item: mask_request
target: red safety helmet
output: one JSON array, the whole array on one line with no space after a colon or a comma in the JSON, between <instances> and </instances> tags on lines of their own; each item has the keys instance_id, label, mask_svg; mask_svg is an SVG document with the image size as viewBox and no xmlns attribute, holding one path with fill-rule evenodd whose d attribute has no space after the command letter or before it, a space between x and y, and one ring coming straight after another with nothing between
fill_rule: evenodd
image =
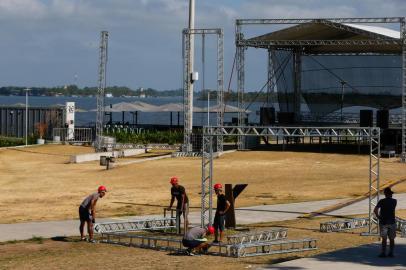
<instances>
[{"instance_id":1,"label":"red safety helmet","mask_svg":"<svg viewBox=\"0 0 406 270\"><path fill-rule=\"evenodd\" d=\"M177 184L178 184L178 178L175 176L170 179L170 184L174 185Z\"/></svg>"},{"instance_id":2,"label":"red safety helmet","mask_svg":"<svg viewBox=\"0 0 406 270\"><path fill-rule=\"evenodd\" d=\"M103 192L107 192L107 190L105 186L99 186L98 191L99 193L105 191Z\"/></svg>"},{"instance_id":3,"label":"red safety helmet","mask_svg":"<svg viewBox=\"0 0 406 270\"><path fill-rule=\"evenodd\" d=\"M222 189L222 184L218 183L214 185L214 188L215 190Z\"/></svg>"},{"instance_id":4,"label":"red safety helmet","mask_svg":"<svg viewBox=\"0 0 406 270\"><path fill-rule=\"evenodd\" d=\"M214 234L215 230L214 227L209 225L207 228L207 232L210 236L210 234Z\"/></svg>"}]
</instances>

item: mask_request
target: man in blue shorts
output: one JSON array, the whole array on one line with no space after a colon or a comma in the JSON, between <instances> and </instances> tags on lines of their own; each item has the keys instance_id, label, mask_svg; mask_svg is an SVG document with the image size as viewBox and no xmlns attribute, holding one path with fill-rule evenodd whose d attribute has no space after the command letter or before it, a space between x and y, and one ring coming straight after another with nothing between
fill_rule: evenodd
<instances>
[{"instance_id":1,"label":"man in blue shorts","mask_svg":"<svg viewBox=\"0 0 406 270\"><path fill-rule=\"evenodd\" d=\"M214 185L214 190L217 196L217 206L214 221L213 226L215 230L215 240L212 242L216 243L221 242L223 239L223 233L225 229L225 215L228 210L230 206L230 204L223 193L222 186L222 185L218 183Z\"/></svg>"},{"instance_id":2,"label":"man in blue shorts","mask_svg":"<svg viewBox=\"0 0 406 270\"><path fill-rule=\"evenodd\" d=\"M380 234L382 239L382 249L381 253L379 257L394 257L394 247L395 245L394 240L396 236L396 226L395 209L397 204L397 200L392 198L393 192L390 187L384 189L385 198L380 200L379 201L374 210L374 212L377 217L379 221ZM387 238L389 238L390 243L390 247L388 255L386 255Z\"/></svg>"}]
</instances>

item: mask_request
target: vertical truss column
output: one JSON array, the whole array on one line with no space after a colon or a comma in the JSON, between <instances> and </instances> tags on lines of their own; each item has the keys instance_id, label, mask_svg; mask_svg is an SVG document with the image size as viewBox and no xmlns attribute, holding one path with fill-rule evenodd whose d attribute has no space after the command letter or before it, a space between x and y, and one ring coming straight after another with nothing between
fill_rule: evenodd
<instances>
[{"instance_id":1,"label":"vertical truss column","mask_svg":"<svg viewBox=\"0 0 406 270\"><path fill-rule=\"evenodd\" d=\"M218 33L217 46L217 102L218 106L217 117L217 126L224 126L224 115L225 111L224 98L224 51L223 40L224 36L221 28ZM221 135L216 137L217 145L217 152L223 152L223 136Z\"/></svg>"},{"instance_id":2,"label":"vertical truss column","mask_svg":"<svg viewBox=\"0 0 406 270\"><path fill-rule=\"evenodd\" d=\"M401 74L402 80L402 134L402 143L401 162L406 163L406 23L405 18L402 18L400 23L401 27L400 32L401 30L402 50L402 56L401 54L402 62L402 70Z\"/></svg>"},{"instance_id":3,"label":"vertical truss column","mask_svg":"<svg viewBox=\"0 0 406 270\"><path fill-rule=\"evenodd\" d=\"M213 135L205 135L206 132L204 128L202 137L203 142L202 151L202 179L201 188L202 186L201 195L201 225L202 227L206 226L210 224L211 225L213 220L212 217L212 189L213 159Z\"/></svg>"},{"instance_id":4,"label":"vertical truss column","mask_svg":"<svg viewBox=\"0 0 406 270\"><path fill-rule=\"evenodd\" d=\"M182 148L182 152L192 152L191 136L192 134L192 113L193 115L192 106L193 106L192 101L193 96L191 94L191 88L190 90L191 82L191 65L190 61L191 47L190 39L192 34L191 34L189 29L184 29L183 32L183 55L182 53L183 59L183 91L184 95L183 99L184 103L184 140Z\"/></svg>"},{"instance_id":5,"label":"vertical truss column","mask_svg":"<svg viewBox=\"0 0 406 270\"><path fill-rule=\"evenodd\" d=\"M268 49L268 85L267 92L268 90L268 95L273 95L271 94L276 93L277 82L276 77L276 73L274 64L274 60L275 54L274 50L270 49ZM267 106L269 106L270 101L271 103L273 108L275 100L275 99L268 96L267 99Z\"/></svg>"},{"instance_id":6,"label":"vertical truss column","mask_svg":"<svg viewBox=\"0 0 406 270\"><path fill-rule=\"evenodd\" d=\"M245 126L245 119L244 96L245 74L245 49L244 45L239 44L244 38L243 34L241 31L242 26L237 21L236 32L236 41L237 53L236 57L237 67L236 65L237 71L237 85L238 107L238 126ZM241 150L245 148L245 136L238 136L238 149Z\"/></svg>"},{"instance_id":7,"label":"vertical truss column","mask_svg":"<svg viewBox=\"0 0 406 270\"><path fill-rule=\"evenodd\" d=\"M379 200L380 175L380 128L369 128L370 135L369 133L370 152L369 173L369 223L368 230L367 234L377 234L379 233L377 220L374 216L373 211Z\"/></svg>"},{"instance_id":8,"label":"vertical truss column","mask_svg":"<svg viewBox=\"0 0 406 270\"><path fill-rule=\"evenodd\" d=\"M293 102L295 117L296 122L300 121L301 103L301 52L297 50L293 53L294 73L294 100Z\"/></svg>"},{"instance_id":9,"label":"vertical truss column","mask_svg":"<svg viewBox=\"0 0 406 270\"><path fill-rule=\"evenodd\" d=\"M104 103L106 83L106 70L108 54L108 31L102 31L101 34L100 46L99 65L98 75L99 75L98 85L97 102L96 127L96 133L95 150L99 153L102 149L103 124L104 120Z\"/></svg>"}]
</instances>

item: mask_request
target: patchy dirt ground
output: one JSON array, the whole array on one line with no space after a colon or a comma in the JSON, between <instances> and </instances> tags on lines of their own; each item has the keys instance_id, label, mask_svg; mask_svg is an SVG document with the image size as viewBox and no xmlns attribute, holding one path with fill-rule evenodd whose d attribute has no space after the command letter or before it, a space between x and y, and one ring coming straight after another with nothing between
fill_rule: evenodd
<instances>
[{"instance_id":1,"label":"patchy dirt ground","mask_svg":"<svg viewBox=\"0 0 406 270\"><path fill-rule=\"evenodd\" d=\"M170 193L169 177L177 175L181 184L185 186L193 207L200 207L200 194L201 160L197 158L164 159L120 167L107 171L96 162L81 164L68 164L70 154L93 152L92 148L87 147L56 145L45 146L22 149L0 149L0 223L7 223L44 220L56 220L77 218L77 208L84 197L94 191L101 184L106 185L109 191L106 197L98 202L99 217L161 213L163 206L169 205ZM368 189L368 168L369 156L291 152L238 152L225 155L214 161L214 181L224 183L247 183L248 187L237 201L237 207L264 204L270 204L349 197L365 193ZM381 176L382 182L406 177L406 167L395 159L381 159ZM406 182L393 188L397 192L406 192Z\"/></svg>"},{"instance_id":2,"label":"patchy dirt ground","mask_svg":"<svg viewBox=\"0 0 406 270\"><path fill-rule=\"evenodd\" d=\"M0 245L0 269L217 269L228 270L254 268L258 266L264 266L278 262L311 256L340 249L371 243L377 241L377 237L365 237L359 235L360 231L336 233L322 233L318 231L320 222L330 220L332 218L319 218L310 220L298 220L252 225L249 229L256 230L265 230L271 226L284 227L288 228L288 239L313 238L318 240L318 250L301 253L297 253L237 259L206 255L193 257L175 254L168 252L101 244L91 244L80 242L76 238L56 239L61 241L36 239L27 242L11 243Z\"/></svg>"}]
</instances>

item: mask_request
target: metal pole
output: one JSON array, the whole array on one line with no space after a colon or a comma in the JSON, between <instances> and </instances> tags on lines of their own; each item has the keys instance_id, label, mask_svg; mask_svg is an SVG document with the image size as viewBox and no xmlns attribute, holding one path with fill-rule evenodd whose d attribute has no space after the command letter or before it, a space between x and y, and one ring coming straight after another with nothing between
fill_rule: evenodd
<instances>
[{"instance_id":1,"label":"metal pole","mask_svg":"<svg viewBox=\"0 0 406 270\"><path fill-rule=\"evenodd\" d=\"M209 110L210 106L210 91L208 91L207 94L208 95L207 98L207 125L209 128L210 124L210 108Z\"/></svg>"},{"instance_id":2,"label":"metal pole","mask_svg":"<svg viewBox=\"0 0 406 270\"><path fill-rule=\"evenodd\" d=\"M26 93L25 116L25 144L27 147L28 143L28 91L32 90L29 88L27 88L25 89Z\"/></svg>"},{"instance_id":3,"label":"metal pole","mask_svg":"<svg viewBox=\"0 0 406 270\"><path fill-rule=\"evenodd\" d=\"M343 110L344 94L344 87L346 83L345 81L342 81L340 82L342 87L341 88L341 111L340 109L341 115L341 123L343 120Z\"/></svg>"},{"instance_id":4,"label":"metal pole","mask_svg":"<svg viewBox=\"0 0 406 270\"><path fill-rule=\"evenodd\" d=\"M192 78L192 74L194 71L194 37L193 33L188 35L189 41L189 46L190 48L188 56L189 57L188 74L189 78L188 82L188 86L189 96L188 94L189 102L189 115L188 113L189 121L189 132L187 132L191 135L193 131L193 96L194 88ZM195 0L190 0L189 3L189 30L191 30L195 28ZM191 146L192 145L188 145L188 152L192 152Z\"/></svg>"}]
</instances>

